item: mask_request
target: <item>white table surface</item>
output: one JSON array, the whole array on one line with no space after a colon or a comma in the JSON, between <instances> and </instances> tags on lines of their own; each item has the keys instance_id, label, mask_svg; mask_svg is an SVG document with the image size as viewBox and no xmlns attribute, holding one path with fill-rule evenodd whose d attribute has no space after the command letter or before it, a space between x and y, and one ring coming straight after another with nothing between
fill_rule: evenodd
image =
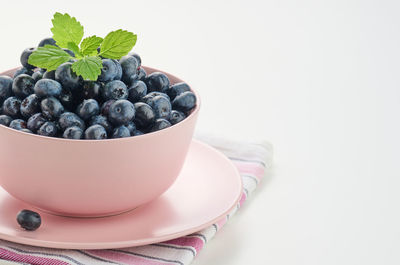
<instances>
[{"instance_id":1,"label":"white table surface","mask_svg":"<svg viewBox=\"0 0 400 265\"><path fill-rule=\"evenodd\" d=\"M87 33L103 36L110 31L121 27L138 33L137 51L142 57L144 64L170 72L186 80L201 93L203 105L198 130L239 138L266 139L275 145L275 166L256 192L237 215L199 255L193 265L223 264L227 265L290 264L324 265L331 264L400 264L400 216L399 212L400 192L400 168L399 164L400 136L400 33L400 1L357 1L353 0L317 1L284 1L280 0L258 1L84 1L13 1L1 4L0 26L1 34L0 59L2 70L16 66L22 50L50 34L50 18L55 11L68 12L78 18L86 28Z\"/></svg>"}]
</instances>

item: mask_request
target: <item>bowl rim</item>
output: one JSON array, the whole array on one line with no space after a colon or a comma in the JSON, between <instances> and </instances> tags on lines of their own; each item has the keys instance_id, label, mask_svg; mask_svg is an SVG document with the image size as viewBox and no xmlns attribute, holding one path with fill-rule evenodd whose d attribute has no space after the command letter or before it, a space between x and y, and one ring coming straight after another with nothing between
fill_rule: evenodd
<instances>
[{"instance_id":1,"label":"bowl rim","mask_svg":"<svg viewBox=\"0 0 400 265\"><path fill-rule=\"evenodd\" d=\"M56 141L76 143L98 143L100 142L105 143L112 142L135 141L132 139L143 139L146 137L153 137L153 136L166 133L184 124L189 122L191 120L196 118L201 106L201 100L199 95L197 91L193 89L191 85L189 85L191 92L195 93L196 99L196 107L185 119L178 123L164 129L158 131L146 133L142 135L126 137L124 138L102 139L95 140L93 139L70 139L55 137L44 136L25 132L13 129L3 125L0 125L0 130L8 130L12 133L28 136L47 141ZM146 71L155 72L160 72L165 74L168 76L179 80L179 82L184 82L188 84L187 82L167 72L154 68L146 66L143 66ZM7 72L14 71L20 69L19 67L0 72L0 75L6 75Z\"/></svg>"}]
</instances>

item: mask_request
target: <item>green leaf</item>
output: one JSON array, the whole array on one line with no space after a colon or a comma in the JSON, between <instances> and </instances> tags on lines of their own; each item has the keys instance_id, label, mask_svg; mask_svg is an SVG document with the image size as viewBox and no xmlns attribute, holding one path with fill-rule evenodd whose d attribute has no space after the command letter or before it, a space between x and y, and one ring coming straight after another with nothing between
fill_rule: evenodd
<instances>
[{"instance_id":1,"label":"green leaf","mask_svg":"<svg viewBox=\"0 0 400 265\"><path fill-rule=\"evenodd\" d=\"M72 51L75 55L75 57L79 58L82 57L82 56L80 52L79 47L74 43L73 42L69 42L68 45L68 49Z\"/></svg>"},{"instance_id":2,"label":"green leaf","mask_svg":"<svg viewBox=\"0 0 400 265\"><path fill-rule=\"evenodd\" d=\"M75 19L77 18L72 17L68 14L62 14L58 12L54 14L54 18L52 19L53 27L51 30L53 34L53 38L55 39L57 45L63 48L68 48L68 43L71 42L79 45L83 37L84 31L83 26Z\"/></svg>"},{"instance_id":3,"label":"green leaf","mask_svg":"<svg viewBox=\"0 0 400 265\"><path fill-rule=\"evenodd\" d=\"M101 73L102 65L102 61L100 57L96 56L88 56L79 60L72 64L72 69L77 75L81 75L85 80L91 80L96 81L98 77Z\"/></svg>"},{"instance_id":4,"label":"green leaf","mask_svg":"<svg viewBox=\"0 0 400 265\"><path fill-rule=\"evenodd\" d=\"M93 55L97 54L97 48L99 47L103 40L101 37L98 37L94 35L95 36L88 37L83 40L81 44L81 53L84 55Z\"/></svg>"},{"instance_id":5,"label":"green leaf","mask_svg":"<svg viewBox=\"0 0 400 265\"><path fill-rule=\"evenodd\" d=\"M111 32L106 36L101 45L100 49L100 55L107 58L114 59L119 59L129 53L135 44L137 39L137 35L127 31L119 29L119 30Z\"/></svg>"},{"instance_id":6,"label":"green leaf","mask_svg":"<svg viewBox=\"0 0 400 265\"><path fill-rule=\"evenodd\" d=\"M55 46L50 45L46 45L43 47L38 47L36 51L35 51L29 56L28 63L37 67L43 68L48 70L49 71L57 69L58 66L68 61L72 58L69 54L60 48Z\"/></svg>"}]
</instances>

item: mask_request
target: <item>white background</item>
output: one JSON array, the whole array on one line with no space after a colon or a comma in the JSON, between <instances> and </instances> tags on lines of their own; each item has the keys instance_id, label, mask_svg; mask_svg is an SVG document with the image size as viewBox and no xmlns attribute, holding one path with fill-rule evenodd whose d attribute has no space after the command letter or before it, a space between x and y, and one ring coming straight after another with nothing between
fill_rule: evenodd
<instances>
[{"instance_id":1,"label":"white background","mask_svg":"<svg viewBox=\"0 0 400 265\"><path fill-rule=\"evenodd\" d=\"M26 47L36 45L44 37L50 35L50 18L55 11L68 12L79 19L85 27L87 33L103 36L110 31L121 27L138 33L137 52L141 55L144 64L175 74L190 83L201 94L203 103L198 129L220 135L246 139L268 139L275 147L275 167L241 211L199 255L194 264L198 265L319 264L400 264L400 192L400 165L399 161L400 143L400 30L400 1L309 1L256 0L238 1L70 1L9 1L1 3L0 28L1 32L0 59L1 71L17 66L20 53Z\"/></svg>"}]
</instances>

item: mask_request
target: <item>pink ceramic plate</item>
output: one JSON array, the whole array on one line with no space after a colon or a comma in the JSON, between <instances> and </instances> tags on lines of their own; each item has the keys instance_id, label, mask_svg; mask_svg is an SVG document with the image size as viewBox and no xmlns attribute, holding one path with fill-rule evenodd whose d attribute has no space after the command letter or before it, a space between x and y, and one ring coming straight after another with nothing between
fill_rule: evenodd
<instances>
[{"instance_id":1,"label":"pink ceramic plate","mask_svg":"<svg viewBox=\"0 0 400 265\"><path fill-rule=\"evenodd\" d=\"M226 214L235 207L239 199L242 188L241 179L236 168L224 155L212 148L194 140L191 144L185 164L177 180L167 192L152 202L129 212L114 216L99 218L76 218L56 216L39 211L42 217L42 226L34 232L27 232L20 228L15 219L17 213L22 209L33 209L30 206L13 198L0 187L0 238L6 240L30 245L55 248L82 249L94 249L117 248L142 245L163 241L196 232L210 225Z\"/></svg>"}]
</instances>

